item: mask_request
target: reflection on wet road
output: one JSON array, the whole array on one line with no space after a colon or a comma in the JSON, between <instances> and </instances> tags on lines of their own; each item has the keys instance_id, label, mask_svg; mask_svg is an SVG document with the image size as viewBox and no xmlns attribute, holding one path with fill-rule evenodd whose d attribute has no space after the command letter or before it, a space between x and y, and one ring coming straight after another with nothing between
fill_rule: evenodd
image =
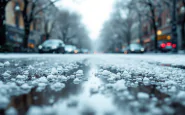
<instances>
[{"instance_id":1,"label":"reflection on wet road","mask_svg":"<svg viewBox=\"0 0 185 115\"><path fill-rule=\"evenodd\" d=\"M75 115L78 113L82 115L112 115L116 113L116 109L113 103L113 101L111 97L108 97L100 93L99 92L99 88L104 84L100 79L95 76L95 74L97 71L97 67L93 66L92 66L90 70L89 69L88 81L85 81L82 85L81 93L80 93L77 95L70 96L67 100L61 100L62 104L58 104L63 107L60 108L66 108L62 111L59 112L65 114L70 114ZM116 115L118 115L117 113Z\"/></svg>"},{"instance_id":2,"label":"reflection on wet road","mask_svg":"<svg viewBox=\"0 0 185 115\"><path fill-rule=\"evenodd\" d=\"M113 103L113 98L104 95L99 92L101 87L105 85L105 83L99 78L95 76L96 72L98 71L96 65L87 66L79 64L80 65L77 69L70 72L71 74L79 69L81 69L84 71L83 82L78 84L79 83L75 84L73 79L69 79L65 84L66 84L65 88L60 91L55 91L51 90L49 86L45 86L47 87L42 91L37 92L37 87L32 88L30 92L27 94L25 94L17 96L13 96L9 105L8 108L12 107L16 109L18 114L26 114L30 107L35 106L47 106L60 107L60 108L57 113L62 113L66 115L68 114L72 114L74 115L78 113L84 115L103 115L101 114L110 115L114 114L118 115L118 113ZM67 75L66 71L62 74ZM38 78L42 77L37 75L37 79Z\"/></svg>"}]
</instances>

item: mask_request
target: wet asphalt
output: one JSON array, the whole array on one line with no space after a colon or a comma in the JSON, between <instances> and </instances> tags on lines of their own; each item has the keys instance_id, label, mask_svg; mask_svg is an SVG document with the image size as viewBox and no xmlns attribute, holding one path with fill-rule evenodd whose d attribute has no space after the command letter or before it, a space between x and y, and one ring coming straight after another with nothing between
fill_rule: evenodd
<instances>
[{"instance_id":1,"label":"wet asphalt","mask_svg":"<svg viewBox=\"0 0 185 115\"><path fill-rule=\"evenodd\" d=\"M80 76L81 82L79 83L74 83L74 78L70 77L67 81L63 81L65 87L61 90L56 91L51 89L51 85L58 81L54 80L48 81L48 85L39 92L37 84L32 86L29 91L21 92L19 89L18 91L14 90L9 93L9 102L7 107L0 109L0 115L11 114L7 112L10 108L14 108L17 112L12 112L12 114L24 115L29 114L30 107L37 107L41 109L46 106L51 108L55 108L58 112L48 112L48 115L53 115L57 114L64 115L185 115L185 106L182 104L172 99L171 95L163 92L158 89L156 82L152 84L146 85L142 81L137 84L137 86L133 86L128 84L126 90L116 90L109 84L113 84L122 78L115 79L115 81L110 81L104 78L100 77L98 72L105 69L98 61L102 60L104 59L93 58L90 56L83 58L83 56L77 57L72 55L67 57L43 57L45 56L38 57L16 58L1 58L0 61L3 63L7 61L11 64L6 67L2 67L0 70L0 81L5 84L11 82L15 82L19 88L23 83L19 83L11 78L6 78L1 75L6 71L10 71L13 78L19 75L23 75L25 71L28 71L28 78L23 82L28 84L32 84L32 81L38 79L42 77L46 77L51 73L50 69L60 67L64 69L61 71L57 71L56 76L69 76L78 77L74 75L76 75L78 70L82 70L84 75ZM175 65L159 63L152 62L147 64L158 67L162 66L177 69L185 70L185 67L181 65ZM122 71L118 69L112 69L108 66L106 69L112 73L117 74ZM139 99L138 94L141 92L148 95L150 97L144 96ZM131 83L137 80L133 79L128 82L126 78L126 83ZM134 77L134 72L130 74ZM140 74L139 76L147 77ZM151 75L148 77L156 77ZM104 65L107 63L103 61ZM70 64L74 64L70 66Z\"/></svg>"}]
</instances>

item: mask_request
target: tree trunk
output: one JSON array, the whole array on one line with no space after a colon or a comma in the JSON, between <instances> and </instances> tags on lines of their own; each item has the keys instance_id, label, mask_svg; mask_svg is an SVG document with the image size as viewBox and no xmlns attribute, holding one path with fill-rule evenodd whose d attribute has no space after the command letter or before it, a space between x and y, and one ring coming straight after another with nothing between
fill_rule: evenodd
<instances>
[{"instance_id":1,"label":"tree trunk","mask_svg":"<svg viewBox=\"0 0 185 115\"><path fill-rule=\"evenodd\" d=\"M152 20L154 32L154 49L156 54L158 51L158 46L157 43L158 45L157 41L158 43L157 36L157 28L155 18L156 17L155 14L155 10L153 5L152 4L151 2L150 7L152 18Z\"/></svg>"},{"instance_id":2,"label":"tree trunk","mask_svg":"<svg viewBox=\"0 0 185 115\"><path fill-rule=\"evenodd\" d=\"M48 27L48 21L45 21L44 28L44 30L45 34L44 32L46 40L50 39L49 38Z\"/></svg>"},{"instance_id":3,"label":"tree trunk","mask_svg":"<svg viewBox=\"0 0 185 115\"><path fill-rule=\"evenodd\" d=\"M48 40L50 36L50 34L48 33L46 33L46 40Z\"/></svg>"},{"instance_id":4,"label":"tree trunk","mask_svg":"<svg viewBox=\"0 0 185 115\"><path fill-rule=\"evenodd\" d=\"M184 28L185 24L185 20L184 18L182 25L181 31L182 37L182 49L185 50L185 26Z\"/></svg>"},{"instance_id":5,"label":"tree trunk","mask_svg":"<svg viewBox=\"0 0 185 115\"><path fill-rule=\"evenodd\" d=\"M24 37L23 42L23 46L26 50L28 47L28 42L30 31L30 23L25 23L24 30Z\"/></svg>"},{"instance_id":6,"label":"tree trunk","mask_svg":"<svg viewBox=\"0 0 185 115\"><path fill-rule=\"evenodd\" d=\"M131 42L131 33L130 35L131 31L130 33L130 27L127 34L127 45L129 46Z\"/></svg>"},{"instance_id":7,"label":"tree trunk","mask_svg":"<svg viewBox=\"0 0 185 115\"><path fill-rule=\"evenodd\" d=\"M29 22L28 13L27 15L27 10L29 2L28 0L24 0L24 8L22 13L24 21L24 33L23 44L23 48L26 49L28 48L28 42L30 30L30 23L32 22Z\"/></svg>"},{"instance_id":8,"label":"tree trunk","mask_svg":"<svg viewBox=\"0 0 185 115\"><path fill-rule=\"evenodd\" d=\"M139 31L139 35L137 36L139 36L140 44L143 45L142 34L142 22L141 18L142 18L140 13L138 17L139 19L139 29L138 27Z\"/></svg>"},{"instance_id":9,"label":"tree trunk","mask_svg":"<svg viewBox=\"0 0 185 115\"><path fill-rule=\"evenodd\" d=\"M155 53L159 52L158 51L158 46L157 43L158 45L157 34L157 27L155 23L155 18L153 22L154 28L154 43Z\"/></svg>"},{"instance_id":10,"label":"tree trunk","mask_svg":"<svg viewBox=\"0 0 185 115\"><path fill-rule=\"evenodd\" d=\"M129 41L131 41L130 38L130 36L127 40L127 45L129 46L131 42Z\"/></svg>"},{"instance_id":11,"label":"tree trunk","mask_svg":"<svg viewBox=\"0 0 185 115\"><path fill-rule=\"evenodd\" d=\"M67 37L66 31L63 31L62 34L63 38L63 42L66 44L68 42Z\"/></svg>"},{"instance_id":12,"label":"tree trunk","mask_svg":"<svg viewBox=\"0 0 185 115\"><path fill-rule=\"evenodd\" d=\"M181 30L182 40L182 49L185 50L185 12L183 15L182 25L180 26L182 26ZM185 8L185 0L183 0L183 5Z\"/></svg>"},{"instance_id":13,"label":"tree trunk","mask_svg":"<svg viewBox=\"0 0 185 115\"><path fill-rule=\"evenodd\" d=\"M8 1L2 0L4 1L0 1L0 45L3 45L1 46L5 45L6 41L6 26L4 22L5 20L5 9L7 2Z\"/></svg>"}]
</instances>

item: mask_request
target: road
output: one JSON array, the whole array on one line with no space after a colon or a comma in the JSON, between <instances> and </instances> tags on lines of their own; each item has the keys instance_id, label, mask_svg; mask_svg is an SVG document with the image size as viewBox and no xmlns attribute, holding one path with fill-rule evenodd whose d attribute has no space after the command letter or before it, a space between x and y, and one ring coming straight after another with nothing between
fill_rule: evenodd
<instances>
[{"instance_id":1,"label":"road","mask_svg":"<svg viewBox=\"0 0 185 115\"><path fill-rule=\"evenodd\" d=\"M185 55L163 55L159 54L155 55L154 54L138 55L115 55L111 54L103 55L104 54L96 55L56 55L20 54L0 54L0 115L59 115L184 115L185 111Z\"/></svg>"}]
</instances>

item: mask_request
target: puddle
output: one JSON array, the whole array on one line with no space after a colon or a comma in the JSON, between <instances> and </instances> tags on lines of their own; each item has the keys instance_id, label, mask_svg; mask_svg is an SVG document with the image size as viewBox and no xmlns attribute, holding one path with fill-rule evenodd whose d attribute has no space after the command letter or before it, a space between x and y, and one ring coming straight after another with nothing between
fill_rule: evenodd
<instances>
[{"instance_id":1,"label":"puddle","mask_svg":"<svg viewBox=\"0 0 185 115\"><path fill-rule=\"evenodd\" d=\"M92 66L91 66L90 70L89 67L84 65L82 69L85 71L85 75L88 79L89 80L83 82L83 83L76 85L73 82L73 80L69 80L66 84L66 87L61 91L57 92L53 91L48 87L42 92L36 92L36 88L33 88L29 94L19 95L21 96L12 97L9 105L8 108L13 107L18 111L18 114L23 115L21 114L26 114L28 110L31 106L38 106L40 107L45 106L49 106L60 107L56 110L60 113L66 114L81 115L122 115L117 113L119 113L119 112L113 102L113 98L111 97L107 97L100 93L99 92L99 88L105 83L100 79L94 76L97 70L98 69ZM0 114L4 115L4 111L0 111Z\"/></svg>"},{"instance_id":2,"label":"puddle","mask_svg":"<svg viewBox=\"0 0 185 115\"><path fill-rule=\"evenodd\" d=\"M62 99L66 99L70 97L70 95L74 95L74 96L80 93L81 89L81 85L75 85L71 80L69 81L68 81L65 88L61 91L57 92L50 89L50 87L48 87L42 92L36 92L36 88L32 89L30 93L15 97L12 97L11 102L9 105L9 107L13 107L17 110L19 114L25 114L30 106L46 106L50 105L50 106L57 102L58 100Z\"/></svg>"},{"instance_id":3,"label":"puddle","mask_svg":"<svg viewBox=\"0 0 185 115\"><path fill-rule=\"evenodd\" d=\"M130 93L136 96L139 92L143 92L149 94L151 98L152 97L155 97L159 100L163 100L168 97L170 97L170 96L164 93L163 93L156 89L156 85L144 86L146 85L140 85L137 87L130 87L127 89L131 92Z\"/></svg>"},{"instance_id":4,"label":"puddle","mask_svg":"<svg viewBox=\"0 0 185 115\"><path fill-rule=\"evenodd\" d=\"M175 109L175 114L173 115L184 115L185 111L185 106L184 106L179 103L173 102L170 106Z\"/></svg>"},{"instance_id":5,"label":"puddle","mask_svg":"<svg viewBox=\"0 0 185 115\"><path fill-rule=\"evenodd\" d=\"M89 72L89 77L88 81L84 82L84 84L82 84L82 88L81 93L75 96L71 96L69 99L65 100L62 101L63 106L62 107L66 109L62 111L59 112L65 114L69 114L68 112L70 111L70 114L78 115L122 115L117 113L119 113L119 112L115 106L113 102L113 98L111 97L107 97L99 92L99 88L105 83L102 80L96 77L95 78L95 74L97 70L95 67L92 67ZM66 104L71 100L75 100L73 99L77 100L78 106L72 111L71 112L71 108L67 106L64 105Z\"/></svg>"},{"instance_id":6,"label":"puddle","mask_svg":"<svg viewBox=\"0 0 185 115\"><path fill-rule=\"evenodd\" d=\"M18 114L22 115L26 113L31 106L51 106L53 105L60 100L68 100L72 94L72 96L75 96L79 94L79 93L83 92L82 84L79 84L77 85L73 83L73 79L69 79L65 84L66 85L64 89L61 90L63 91L57 91L51 90L50 86L48 85L42 92L38 92L36 87L32 89L31 90L28 94L24 94L19 96L15 96L11 97L11 99L9 105L7 109L13 107L17 110ZM64 72L63 75L67 76L72 74L78 70L83 70L84 72L84 79L85 77L88 78L89 76L89 66L84 65L80 63L78 63L79 67L74 69L67 72ZM5 110L0 110L0 115L4 115ZM39 77L43 75L38 74L33 76L37 77L35 78L41 78Z\"/></svg>"}]
</instances>

